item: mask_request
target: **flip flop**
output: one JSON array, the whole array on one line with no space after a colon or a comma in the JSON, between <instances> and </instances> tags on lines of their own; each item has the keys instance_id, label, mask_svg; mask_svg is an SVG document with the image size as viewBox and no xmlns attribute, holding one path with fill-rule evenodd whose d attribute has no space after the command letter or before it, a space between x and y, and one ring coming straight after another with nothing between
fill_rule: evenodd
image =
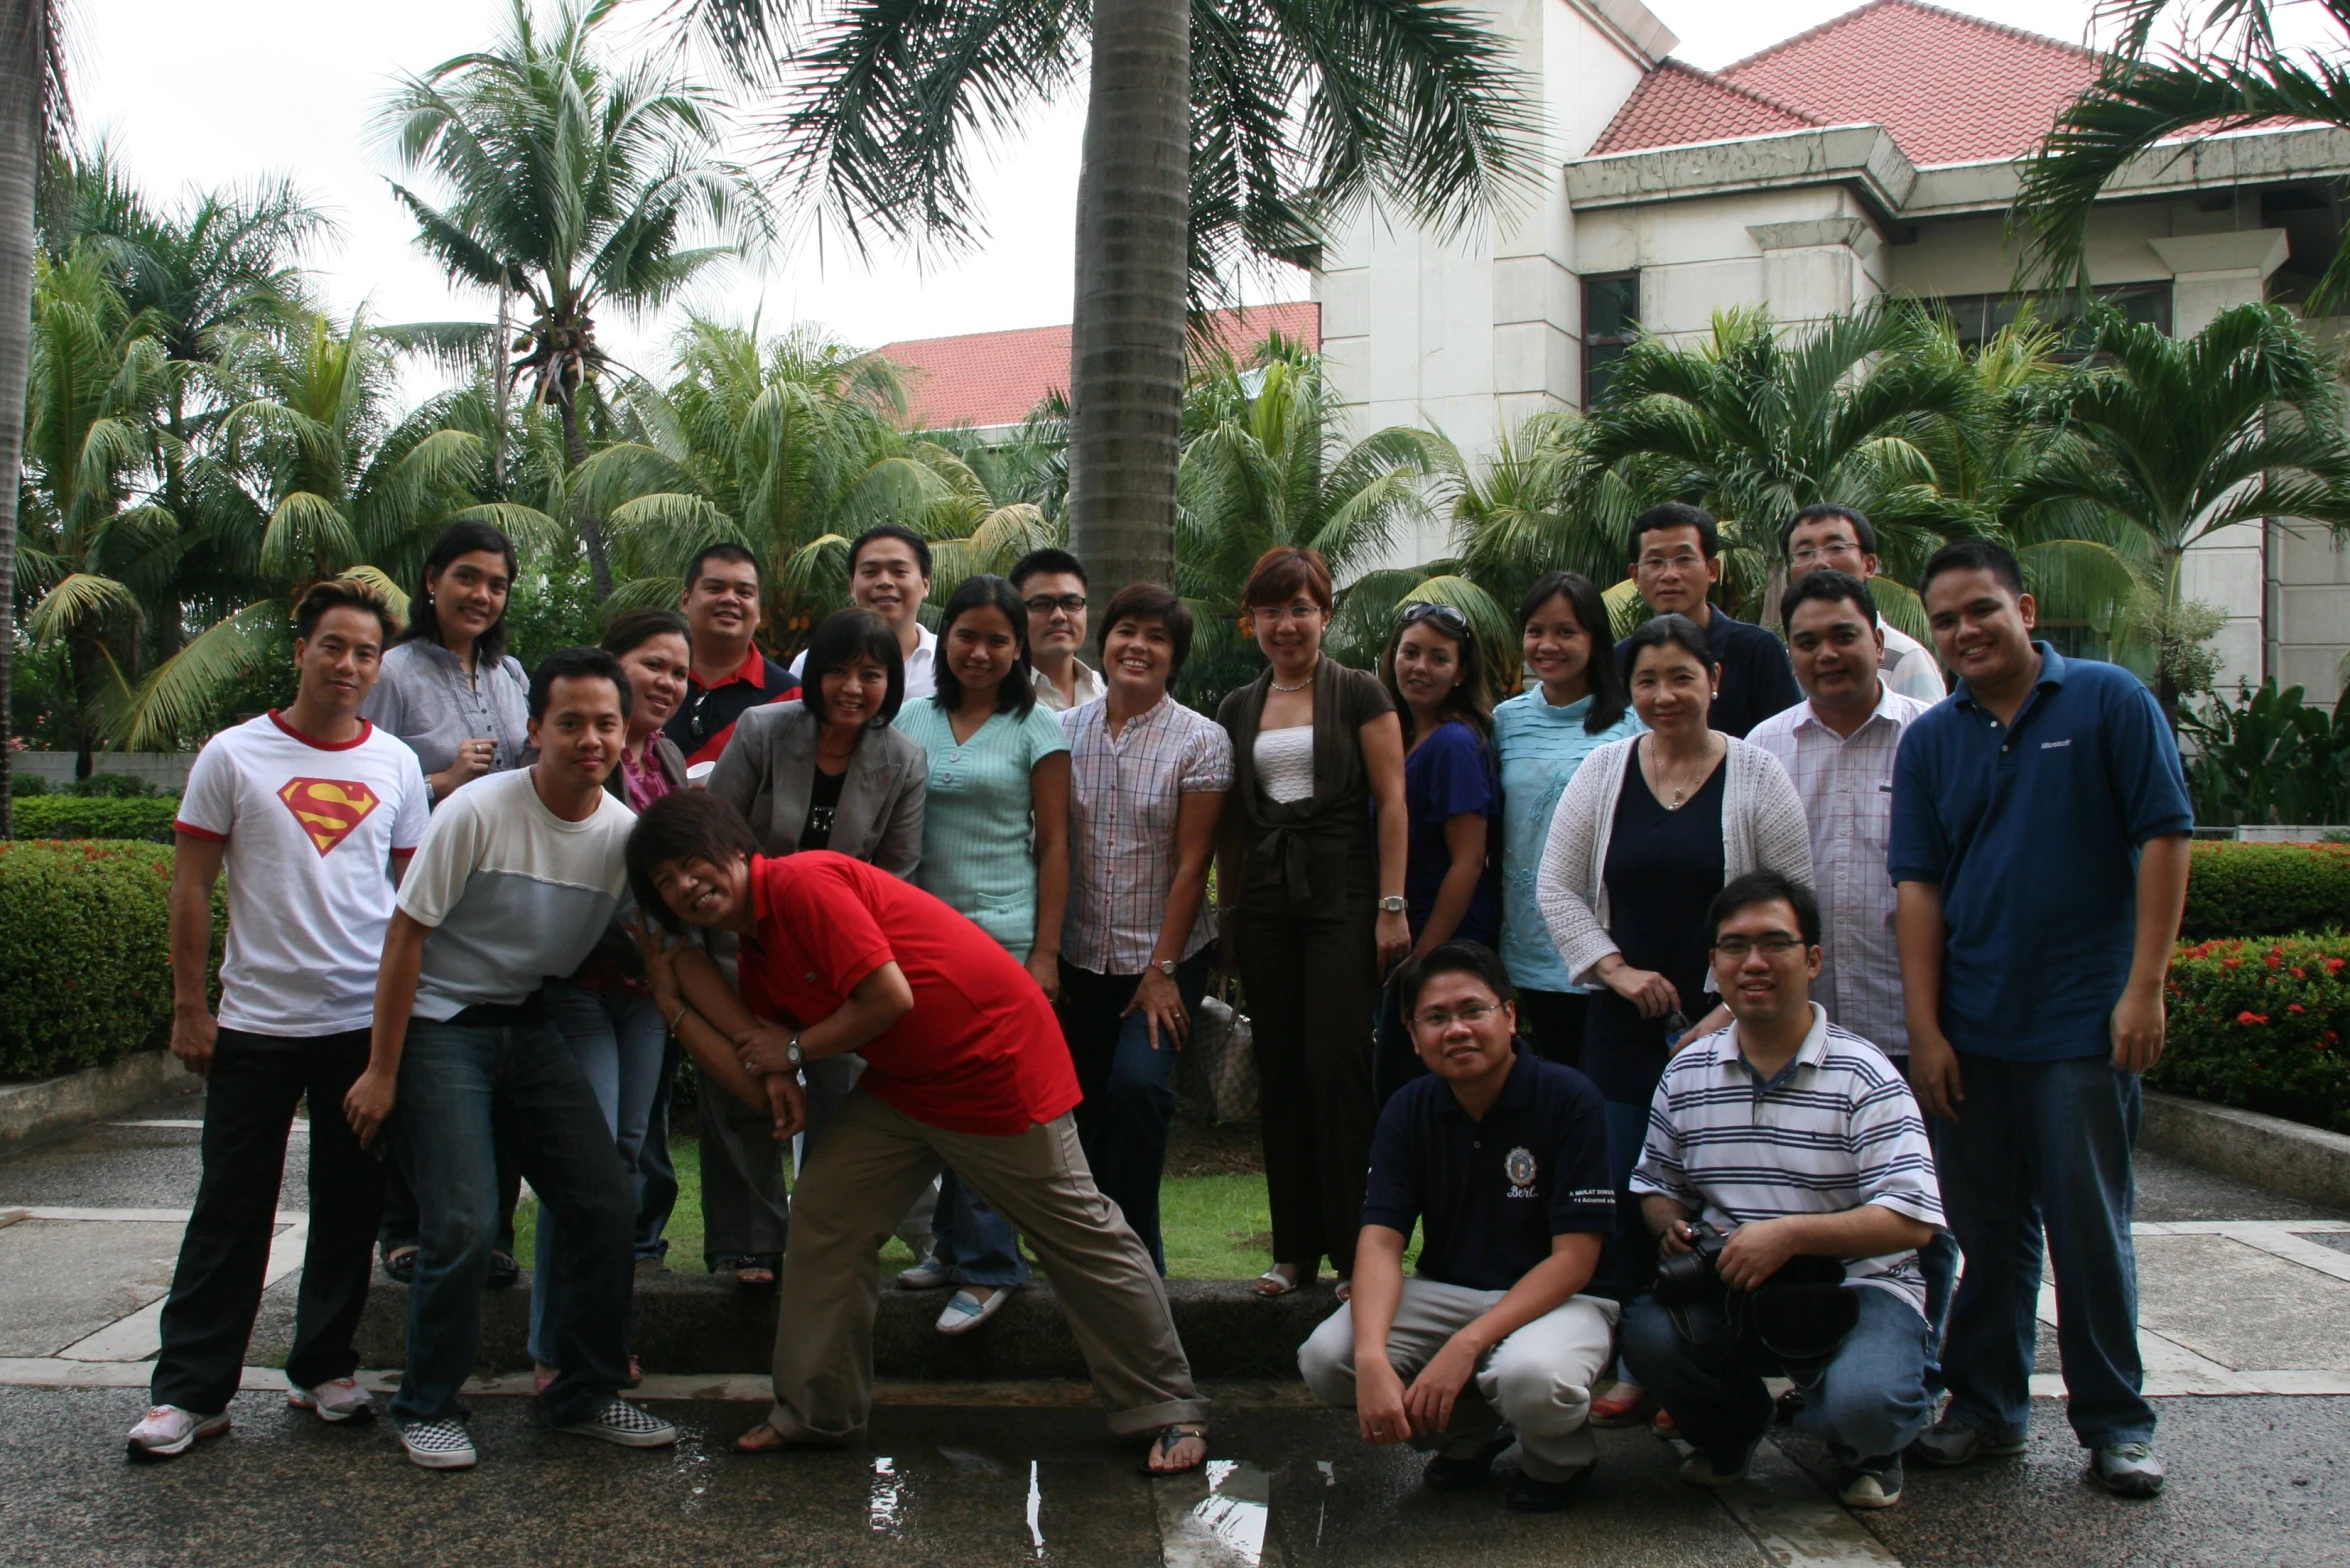
<instances>
[{"instance_id":1,"label":"flip flop","mask_svg":"<svg viewBox=\"0 0 2350 1568\"><path fill-rule=\"evenodd\" d=\"M1150 1455L1164 1460L1179 1443L1191 1439L1198 1439L1202 1445L1200 1459L1193 1464L1174 1468L1154 1468L1146 1456L1141 1472L1147 1477L1164 1477L1185 1474L1204 1467L1207 1457L1205 1424L1198 1422L1172 1423L1160 1429L1151 1444Z\"/></svg>"},{"instance_id":2,"label":"flip flop","mask_svg":"<svg viewBox=\"0 0 2350 1568\"><path fill-rule=\"evenodd\" d=\"M1260 1273L1253 1287L1253 1294L1260 1299L1272 1299L1294 1292L1300 1288L1299 1282L1281 1273L1277 1266Z\"/></svg>"}]
</instances>

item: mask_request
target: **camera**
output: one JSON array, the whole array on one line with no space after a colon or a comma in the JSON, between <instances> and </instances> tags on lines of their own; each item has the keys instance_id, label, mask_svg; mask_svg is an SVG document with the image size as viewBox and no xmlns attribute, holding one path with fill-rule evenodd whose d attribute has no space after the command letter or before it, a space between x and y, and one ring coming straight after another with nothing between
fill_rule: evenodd
<instances>
[{"instance_id":1,"label":"camera","mask_svg":"<svg viewBox=\"0 0 2350 1568\"><path fill-rule=\"evenodd\" d=\"M1701 1219L1689 1225L1690 1252L1661 1257L1656 1271L1652 1295L1661 1305L1678 1306L1719 1297L1725 1288L1718 1274L1718 1260L1728 1240L1727 1234Z\"/></svg>"}]
</instances>

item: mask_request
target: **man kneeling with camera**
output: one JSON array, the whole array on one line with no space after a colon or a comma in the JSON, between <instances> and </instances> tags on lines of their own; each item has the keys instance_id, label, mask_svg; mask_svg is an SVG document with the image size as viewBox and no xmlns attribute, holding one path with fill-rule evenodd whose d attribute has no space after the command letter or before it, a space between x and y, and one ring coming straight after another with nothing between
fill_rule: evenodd
<instances>
[{"instance_id":1,"label":"man kneeling with camera","mask_svg":"<svg viewBox=\"0 0 2350 1568\"><path fill-rule=\"evenodd\" d=\"M1874 1044L1831 1024L1808 991L1822 964L1819 908L1809 888L1772 872L1754 872L1729 881L1708 910L1714 976L1734 1024L1685 1046L1667 1067L1652 1104L1647 1142L1631 1183L1661 1250L1655 1289L1625 1311L1622 1348L1636 1380L1655 1393L1695 1452L1681 1470L1685 1481L1715 1487L1743 1479L1774 1412L1763 1378L1781 1372L1804 1392L1798 1426L1826 1440L1841 1469L1839 1497L1850 1508L1890 1507L1902 1490L1901 1454L1931 1419L1924 1377L1930 1335L1917 1254L1943 1223L1925 1124L1904 1080Z\"/></svg>"}]
</instances>

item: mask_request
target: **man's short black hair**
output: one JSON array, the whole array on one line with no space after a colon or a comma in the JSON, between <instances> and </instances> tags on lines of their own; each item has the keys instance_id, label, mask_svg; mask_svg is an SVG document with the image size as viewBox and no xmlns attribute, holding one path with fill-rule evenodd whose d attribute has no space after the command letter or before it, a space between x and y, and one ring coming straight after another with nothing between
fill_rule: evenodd
<instances>
[{"instance_id":1,"label":"man's short black hair","mask_svg":"<svg viewBox=\"0 0 2350 1568\"><path fill-rule=\"evenodd\" d=\"M857 607L833 613L817 626L807 650L802 675L801 703L822 724L830 722L821 688L824 676L862 656L870 658L887 672L886 695L869 728L887 728L900 712L904 701L905 681L903 655L895 634L877 614Z\"/></svg>"},{"instance_id":2,"label":"man's short black hair","mask_svg":"<svg viewBox=\"0 0 2350 1568\"><path fill-rule=\"evenodd\" d=\"M366 582L346 578L323 580L313 584L298 603L293 614L297 640L307 641L313 637L321 620L334 608L351 608L373 616L381 629L386 646L400 635L401 624L385 596Z\"/></svg>"},{"instance_id":3,"label":"man's short black hair","mask_svg":"<svg viewBox=\"0 0 2350 1568\"><path fill-rule=\"evenodd\" d=\"M617 690L620 711L624 719L630 714L633 704L632 685L617 658L601 648L581 645L560 649L542 661L532 676L528 698L528 716L533 722L542 721L551 702L553 685L561 679L608 679Z\"/></svg>"},{"instance_id":4,"label":"man's short black hair","mask_svg":"<svg viewBox=\"0 0 2350 1568\"><path fill-rule=\"evenodd\" d=\"M1797 917L1799 933L1807 947L1821 943L1822 923L1818 901L1811 887L1775 871L1755 870L1731 879L1710 902L1705 918L1709 942L1728 919L1747 908L1780 901L1790 904Z\"/></svg>"},{"instance_id":5,"label":"man's short black hair","mask_svg":"<svg viewBox=\"0 0 2350 1568\"><path fill-rule=\"evenodd\" d=\"M1423 956L1407 962L1397 976L1398 1000L1407 1021L1416 1011L1418 999L1427 982L1446 973L1466 973L1485 983L1500 1002L1513 1002L1515 996L1505 964L1495 951L1482 943L1464 940L1444 942Z\"/></svg>"},{"instance_id":6,"label":"man's short black hair","mask_svg":"<svg viewBox=\"0 0 2350 1568\"><path fill-rule=\"evenodd\" d=\"M1720 547L1719 532L1715 518L1703 508L1687 503L1669 501L1650 507L1633 520L1631 535L1634 555L1638 555L1644 535L1648 532L1686 527L1697 530L1702 556L1709 561L1718 557Z\"/></svg>"},{"instance_id":7,"label":"man's short black hair","mask_svg":"<svg viewBox=\"0 0 2350 1568\"><path fill-rule=\"evenodd\" d=\"M1871 626L1880 624L1878 607L1872 591L1866 582L1847 573L1831 569L1821 569L1806 574L1790 582L1782 597L1781 624L1790 624L1796 608L1804 602L1815 600L1830 602L1850 601L1862 611Z\"/></svg>"},{"instance_id":8,"label":"man's short black hair","mask_svg":"<svg viewBox=\"0 0 2350 1568\"><path fill-rule=\"evenodd\" d=\"M1853 527L1856 542L1864 555L1880 554L1877 532L1865 515L1853 508L1831 503L1815 503L1800 510L1783 527L1780 541L1783 554L1790 552L1792 535L1803 524L1825 518L1839 519Z\"/></svg>"},{"instance_id":9,"label":"man's short black hair","mask_svg":"<svg viewBox=\"0 0 2350 1568\"><path fill-rule=\"evenodd\" d=\"M689 559L683 579L684 591L691 593L705 564L712 560L749 566L762 591L764 586L763 573L755 553L743 545L730 541L717 541L704 546Z\"/></svg>"},{"instance_id":10,"label":"man's short black hair","mask_svg":"<svg viewBox=\"0 0 2350 1568\"><path fill-rule=\"evenodd\" d=\"M1100 617L1099 645L1106 664L1106 637L1115 626L1125 620L1157 620L1166 628L1170 642L1171 661L1167 680L1171 688L1189 655L1194 635L1194 616L1179 594L1159 584L1141 583L1127 586L1114 595Z\"/></svg>"},{"instance_id":11,"label":"man's short black hair","mask_svg":"<svg viewBox=\"0 0 2350 1568\"><path fill-rule=\"evenodd\" d=\"M663 796L640 814L625 845L624 858L635 902L673 933L683 925L659 894L655 876L662 865L675 861L703 860L721 866L735 858L756 856L759 846L757 836L744 816L730 801L701 789L681 789Z\"/></svg>"},{"instance_id":12,"label":"man's short black hair","mask_svg":"<svg viewBox=\"0 0 2350 1568\"><path fill-rule=\"evenodd\" d=\"M908 545L914 555L919 573L926 580L933 576L931 549L928 542L912 529L901 524L885 523L869 528L857 536L851 544L848 557L848 571L853 576L861 553L871 543L885 539L897 540Z\"/></svg>"},{"instance_id":13,"label":"man's short black hair","mask_svg":"<svg viewBox=\"0 0 2350 1568\"><path fill-rule=\"evenodd\" d=\"M1089 575L1078 558L1064 549L1047 547L1028 552L1012 568L1007 578L1018 591L1030 577L1042 574L1065 574L1077 576L1083 586L1090 588Z\"/></svg>"},{"instance_id":14,"label":"man's short black hair","mask_svg":"<svg viewBox=\"0 0 2350 1568\"><path fill-rule=\"evenodd\" d=\"M1980 570L1986 572L2020 598L2026 590L2019 560L2012 551L1991 541L1979 538L1962 538L1945 545L1932 555L1921 574L1918 589L1922 598L1936 577L1950 571Z\"/></svg>"}]
</instances>

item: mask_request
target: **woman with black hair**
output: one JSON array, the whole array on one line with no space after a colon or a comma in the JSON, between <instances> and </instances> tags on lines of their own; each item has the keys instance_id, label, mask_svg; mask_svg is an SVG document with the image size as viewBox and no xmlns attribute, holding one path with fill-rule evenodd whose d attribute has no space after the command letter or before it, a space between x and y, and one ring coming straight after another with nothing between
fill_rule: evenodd
<instances>
[{"instance_id":1,"label":"woman with black hair","mask_svg":"<svg viewBox=\"0 0 2350 1568\"><path fill-rule=\"evenodd\" d=\"M1537 903L1536 884L1543 848L1559 800L1584 759L1597 747L1641 732L1610 646L1610 624L1599 588L1582 575L1559 570L1537 580L1520 604L1521 658L1532 680L1527 689L1495 706L1492 738L1499 765L1502 796L1502 953L1516 996L1521 1025L1545 1060L1579 1067L1590 995L1567 974Z\"/></svg>"},{"instance_id":2,"label":"woman with black hair","mask_svg":"<svg viewBox=\"0 0 2350 1568\"><path fill-rule=\"evenodd\" d=\"M1027 611L1008 581L996 575L969 578L950 597L940 616L935 694L899 713L895 728L928 752L928 779L920 864L913 881L973 921L1023 963L1049 999L1059 993L1058 956L1069 885L1070 756L1058 716L1037 703L1027 645ZM910 1287L958 1286L937 1323L941 1333L960 1334L986 1320L1030 1273L1011 1227L959 1184L951 1170L943 1179L933 1224L937 1248L932 1260L900 1276Z\"/></svg>"}]
</instances>

